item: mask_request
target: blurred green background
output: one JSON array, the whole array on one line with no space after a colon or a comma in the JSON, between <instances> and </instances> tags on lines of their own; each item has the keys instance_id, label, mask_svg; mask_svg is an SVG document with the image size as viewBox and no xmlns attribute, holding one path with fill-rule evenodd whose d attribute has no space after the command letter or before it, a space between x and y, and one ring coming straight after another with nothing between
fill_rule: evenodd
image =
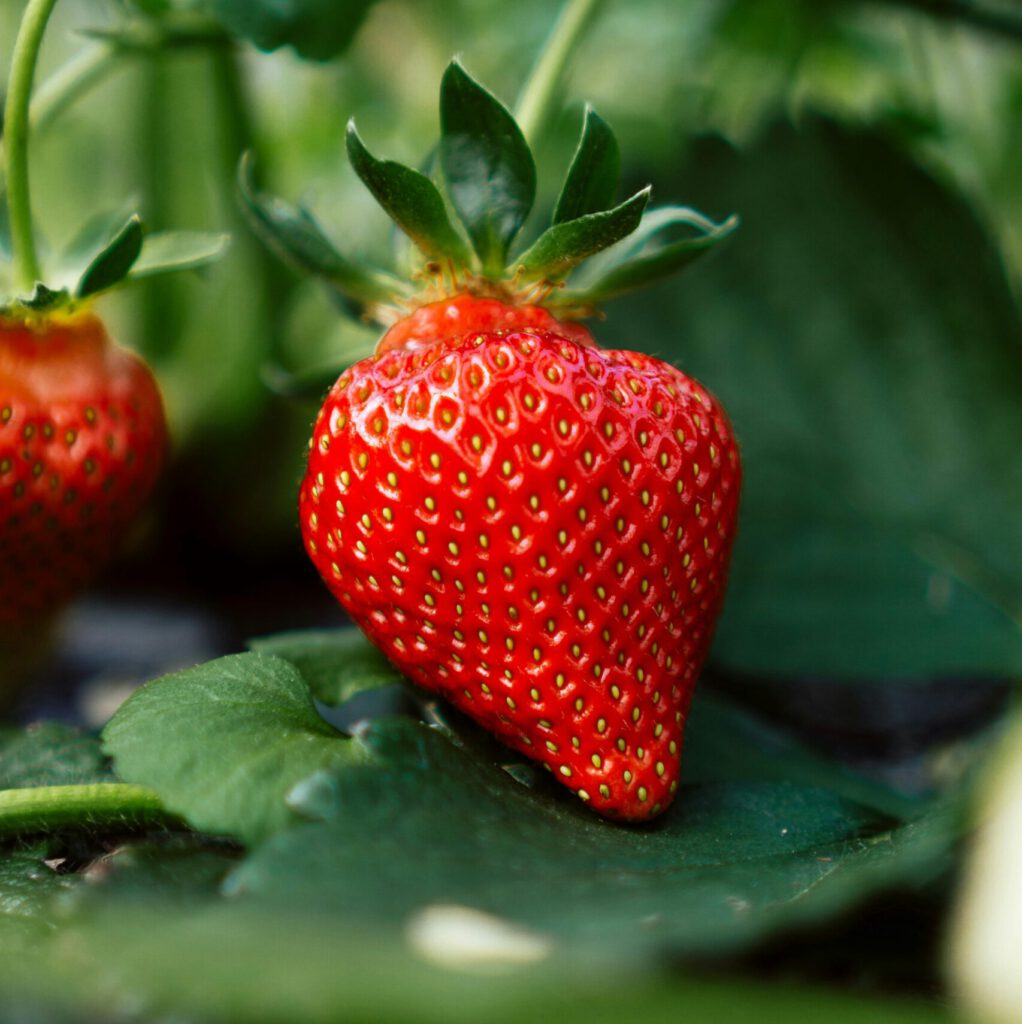
<instances>
[{"instance_id":1,"label":"blurred green background","mask_svg":"<svg viewBox=\"0 0 1022 1024\"><path fill-rule=\"evenodd\" d=\"M653 183L655 201L687 203L718 219L738 212L741 231L678 281L609 305L594 331L601 343L655 353L697 376L728 406L742 446L747 481L728 600L706 676L716 692L800 733L817 754L836 756L914 797L960 779L1003 722L1022 671L1022 333L1018 302L1022 263L1022 5L1003 0L607 0L565 78L565 104L538 147L542 209L549 208L571 154L586 99L613 125L623 146L626 186ZM41 127L34 146L35 204L43 235L58 247L90 213L135 200L150 227L230 231L228 257L202 274L154 282L104 301L116 337L150 358L164 389L174 437L174 458L146 531L93 595L74 608L64 640L22 713L91 718L73 687L97 677L137 678L238 647L246 636L281 628L341 622L300 548L294 505L316 399L281 395L280 381L371 353L375 331L344 318L319 286L302 280L260 248L238 210L234 178L240 153L253 150L262 183L276 194L307 203L343 252L390 260L395 238L343 157L343 127L353 114L372 151L419 166L437 137L436 86L452 54L508 103L512 102L558 12L542 0L383 0L379 2L196 0L62 0L47 39L41 80L84 53L97 55L95 79ZM858 916L817 942L795 930L775 952L759 950L743 969L942 999L946 892L880 913L863 888ZM644 980L649 1019L670 1019L681 999L702 1020L786 1019L812 1005L785 991L730 993L714 979L676 990L674 980ZM499 985L486 996L471 980L439 1007L528 1020L559 985L542 978L518 1002ZM940 1010L834 1001L827 1020L946 1019ZM213 983L234 994L236 1014L257 1018L258 998L298 998L270 985L243 991L225 968ZM628 1012L609 997L590 1000L590 979L566 990L593 1020ZM346 994L372 990L357 966L358 937L344 936ZM8 59L21 4L0 6L1 61ZM320 951L314 925L295 925L298 951ZM399 1020L411 1009L394 996L384 1018ZM157 635L154 655L137 649L141 633ZM375 968L387 973L391 950L383 939ZM248 926L223 919L231 942ZM214 996L195 1013L220 1012ZM168 936L168 951L195 938Z\"/></svg>"}]
</instances>

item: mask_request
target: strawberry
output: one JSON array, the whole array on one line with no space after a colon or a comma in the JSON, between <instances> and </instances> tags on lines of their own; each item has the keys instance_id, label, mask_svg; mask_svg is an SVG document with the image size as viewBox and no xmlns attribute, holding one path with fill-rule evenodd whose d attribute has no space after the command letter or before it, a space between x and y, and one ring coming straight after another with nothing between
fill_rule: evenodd
<instances>
[{"instance_id":1,"label":"strawberry","mask_svg":"<svg viewBox=\"0 0 1022 1024\"><path fill-rule=\"evenodd\" d=\"M35 241L30 192L29 151L31 89L41 45L54 4L46 1L27 5L14 46L3 113L6 217L0 217L0 248L11 253L10 266L0 264L0 699L12 698L15 684L38 659L58 608L100 571L140 511L154 485L164 453L166 430L160 395L150 370L139 358L114 345L91 308L95 297L136 277L198 267L217 257L225 244L223 236L168 231L146 237L138 216L91 216L68 249L55 260L57 283L45 284Z\"/></svg>"},{"instance_id":2,"label":"strawberry","mask_svg":"<svg viewBox=\"0 0 1022 1024\"><path fill-rule=\"evenodd\" d=\"M155 484L164 453L166 430L160 395L150 370L141 360L112 342L99 319L88 312L32 322L0 318L0 630L20 629L49 616L103 568L119 540L135 520Z\"/></svg>"},{"instance_id":3,"label":"strawberry","mask_svg":"<svg viewBox=\"0 0 1022 1024\"><path fill-rule=\"evenodd\" d=\"M418 685L442 696L513 748L542 763L594 810L619 820L642 821L664 811L677 791L683 724L722 601L737 512L740 472L738 449L723 409L707 390L672 366L643 353L600 349L577 319L606 296L675 268L731 230L686 211L653 214L655 222L696 226L698 235L656 247L649 244L657 228L642 219L649 191L611 208L617 158L606 126L590 111L552 225L502 272L508 246L531 205L530 154L510 114L456 64L447 71L441 95L441 160L447 193L473 246L469 249L431 181L411 170L370 156L351 125L348 150L357 172L422 251L427 288L410 297L380 271L356 270L331 248L308 216L246 191L254 221L274 244L382 317L381 293L397 292L398 314L373 355L340 374L317 417L299 500L300 523L308 553L333 595L393 664ZM583 289L566 290L565 278L582 259L634 232L643 240L638 252L623 252Z\"/></svg>"}]
</instances>

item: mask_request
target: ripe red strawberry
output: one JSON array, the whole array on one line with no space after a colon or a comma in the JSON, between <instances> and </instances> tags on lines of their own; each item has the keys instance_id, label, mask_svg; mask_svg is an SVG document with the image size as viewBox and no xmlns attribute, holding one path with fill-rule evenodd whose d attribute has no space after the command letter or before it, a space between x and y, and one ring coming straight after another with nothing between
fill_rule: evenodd
<instances>
[{"instance_id":1,"label":"ripe red strawberry","mask_svg":"<svg viewBox=\"0 0 1022 1024\"><path fill-rule=\"evenodd\" d=\"M100 569L137 515L157 478L165 444L165 425L159 391L145 363L111 343L101 323L89 310L94 297L135 277L198 267L216 257L225 245L223 236L168 232L146 238L139 217L92 216L58 260L60 283L46 285L35 242L29 170L30 103L32 82L52 3L35 3L26 7L12 55L3 117L6 216L2 222L3 248L10 252L10 265L0 265L0 698L12 697L14 684L37 659L54 612Z\"/></svg>"},{"instance_id":2,"label":"ripe red strawberry","mask_svg":"<svg viewBox=\"0 0 1022 1024\"><path fill-rule=\"evenodd\" d=\"M300 501L300 517L308 553L339 602L392 662L418 684L438 692L514 748L549 765L563 782L603 813L637 821L666 808L676 788L683 722L721 600L737 507L739 471L736 445L723 412L707 391L664 362L637 353L599 350L575 324L563 329L544 311L464 297L423 307L385 336L380 353L343 373L319 413Z\"/></svg>"},{"instance_id":3,"label":"ripe red strawberry","mask_svg":"<svg viewBox=\"0 0 1022 1024\"><path fill-rule=\"evenodd\" d=\"M434 185L416 171L372 158L351 126L347 143L354 168L423 253L429 287L419 296L401 295L398 281L356 268L333 250L307 215L247 194L256 225L274 244L375 313L395 290L404 309L371 356L341 374L316 420L300 500L300 519L307 550L330 589L371 640L413 681L443 696L509 745L550 767L556 777L601 814L644 821L665 809L676 791L684 720L720 607L736 518L740 474L737 446L723 410L705 389L665 362L637 352L601 350L574 318L592 310L594 302L675 269L730 231L684 209L660 211L652 222L641 220L649 191L611 208L618 158L608 128L590 112L550 229L503 271L507 249L530 207L535 183L529 151L509 113L453 64L441 90L441 157L447 192L475 251L470 251ZM636 230L638 251L620 250L582 290L558 290L576 264ZM665 225L696 227L698 235L656 247L652 236Z\"/></svg>"},{"instance_id":4,"label":"ripe red strawberry","mask_svg":"<svg viewBox=\"0 0 1022 1024\"><path fill-rule=\"evenodd\" d=\"M83 313L71 316L18 321L0 319L0 630L19 630L48 617L102 568L151 493L163 459L166 431L160 395L149 368L138 358L113 343L97 317Z\"/></svg>"}]
</instances>

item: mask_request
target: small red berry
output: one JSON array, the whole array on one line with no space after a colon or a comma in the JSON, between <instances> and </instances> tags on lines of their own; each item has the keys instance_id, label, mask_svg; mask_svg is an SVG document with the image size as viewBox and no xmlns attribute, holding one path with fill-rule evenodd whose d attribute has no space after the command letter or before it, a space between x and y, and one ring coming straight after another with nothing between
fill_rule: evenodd
<instances>
[{"instance_id":1,"label":"small red berry","mask_svg":"<svg viewBox=\"0 0 1022 1024\"><path fill-rule=\"evenodd\" d=\"M423 687L440 694L511 746L547 765L561 781L602 814L629 820L644 820L666 809L676 789L685 717L721 603L736 518L740 473L737 447L724 411L704 388L668 364L636 352L601 350L578 324L561 324L545 309L462 296L422 307L386 333L376 355L345 371L331 391L317 419L300 500L301 524L308 552L330 589L357 623L399 669Z\"/></svg>"},{"instance_id":2,"label":"small red berry","mask_svg":"<svg viewBox=\"0 0 1022 1024\"><path fill-rule=\"evenodd\" d=\"M36 319L0 319L0 630L9 633L41 623L100 572L139 514L154 487L164 455L166 430L161 398L151 372L142 360L112 342L100 320L87 312Z\"/></svg>"}]
</instances>

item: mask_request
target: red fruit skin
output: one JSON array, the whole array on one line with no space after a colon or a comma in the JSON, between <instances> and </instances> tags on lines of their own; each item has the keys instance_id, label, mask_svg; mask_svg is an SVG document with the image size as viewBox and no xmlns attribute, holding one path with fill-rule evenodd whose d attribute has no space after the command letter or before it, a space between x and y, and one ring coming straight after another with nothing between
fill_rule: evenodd
<instances>
[{"instance_id":1,"label":"red fruit skin","mask_svg":"<svg viewBox=\"0 0 1022 1024\"><path fill-rule=\"evenodd\" d=\"M301 527L308 552L327 585L357 624L400 670L421 686L442 695L510 746L548 766L557 778L602 815L642 822L666 809L676 792L684 721L722 600L740 489L739 452L725 414L713 396L675 368L644 354L597 349L583 327L558 324L548 312L465 298L422 308L384 337L378 354L347 370L332 388L316 421L300 501Z\"/></svg>"},{"instance_id":2,"label":"red fruit skin","mask_svg":"<svg viewBox=\"0 0 1022 1024\"><path fill-rule=\"evenodd\" d=\"M142 360L112 342L100 320L88 312L30 324L0 319L0 632L11 632L39 625L85 585L104 567L149 497L159 474L166 447L166 426L160 394L150 370Z\"/></svg>"}]
</instances>

